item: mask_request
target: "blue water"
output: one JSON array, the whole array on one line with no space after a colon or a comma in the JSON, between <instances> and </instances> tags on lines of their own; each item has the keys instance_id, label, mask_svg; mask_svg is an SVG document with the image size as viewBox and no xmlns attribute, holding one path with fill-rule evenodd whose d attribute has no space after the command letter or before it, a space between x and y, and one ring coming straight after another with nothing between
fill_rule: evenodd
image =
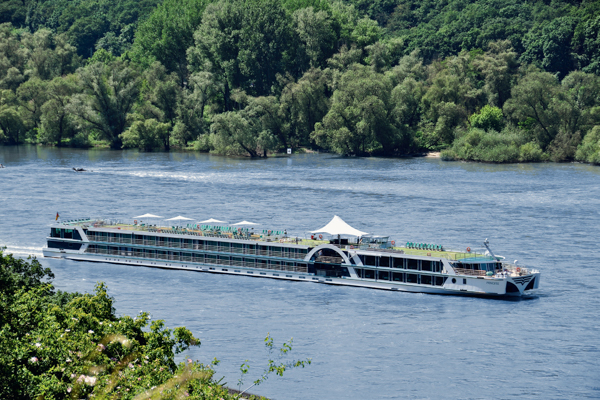
<instances>
[{"instance_id":1,"label":"blue water","mask_svg":"<svg viewBox=\"0 0 600 400\"><path fill-rule=\"evenodd\" d=\"M92 291L96 281L106 281L119 315L134 315L143 310L172 327L187 326L203 343L185 354L204 363L218 357L217 373L231 386L237 386L240 365L246 358L251 366L244 388L263 371L268 356L262 341L268 332L278 344L294 337L292 358L312 358L314 364L270 379L250 391L275 399L412 399L465 398L530 399L600 398L600 275L598 266L600 233L600 168L578 164L495 165L448 162L428 158L406 159L341 158L330 155L312 154L262 160L236 159L189 153L148 153L20 147L0 147L0 192L0 245L19 255L39 255L57 211L62 218L101 217L126 219L147 212L169 217L181 215L199 220L215 218L231 222L246 220L262 223L261 227L301 234L324 225L336 214L358 229L391 236L400 243L408 241L434 243L456 248L480 248L487 237L496 253L542 270L541 291L529 299L513 301L403 293L181 271L46 259L41 262L54 271L56 288L72 291ZM84 167L90 171L76 174L70 167Z\"/></svg>"}]
</instances>

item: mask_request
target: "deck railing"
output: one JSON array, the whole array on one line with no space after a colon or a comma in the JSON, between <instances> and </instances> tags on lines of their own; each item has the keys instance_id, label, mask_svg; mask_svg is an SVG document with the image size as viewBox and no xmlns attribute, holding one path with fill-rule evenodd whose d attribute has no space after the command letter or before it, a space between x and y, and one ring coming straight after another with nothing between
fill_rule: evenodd
<instances>
[{"instance_id":1,"label":"deck railing","mask_svg":"<svg viewBox=\"0 0 600 400\"><path fill-rule=\"evenodd\" d=\"M458 275L478 276L485 276L487 271L483 270L476 270L460 268L453 268Z\"/></svg>"}]
</instances>

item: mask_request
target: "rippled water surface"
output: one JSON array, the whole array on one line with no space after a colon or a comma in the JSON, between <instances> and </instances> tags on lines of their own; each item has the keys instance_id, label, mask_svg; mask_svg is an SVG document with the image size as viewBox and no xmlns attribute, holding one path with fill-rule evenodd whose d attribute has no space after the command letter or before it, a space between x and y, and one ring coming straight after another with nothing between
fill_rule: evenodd
<instances>
[{"instance_id":1,"label":"rippled water surface","mask_svg":"<svg viewBox=\"0 0 600 400\"><path fill-rule=\"evenodd\" d=\"M171 327L186 325L203 343L185 354L206 363L216 356L221 362L216 371L231 386L237 386L240 364L248 358L252 381L267 363L263 340L268 331L278 343L294 337L293 357L313 359L313 365L271 379L251 391L276 399L535 398L539 399L600 398L600 249L600 168L578 164L492 165L445 162L435 159L397 159L345 158L314 154L262 160L235 159L188 153L148 153L19 147L0 147L0 193L0 245L19 255L40 255L56 211L64 218L101 217L124 219L147 212L170 217L181 215L200 220L212 218L235 222L244 219L261 223L264 228L283 229L298 234L324 226L335 213L360 230L392 236L397 242L413 241L443 244L454 248L479 247L487 236L495 252L542 270L541 291L529 299L512 301L402 293L255 278L48 259L41 260L55 272L57 288L72 291L92 291L97 280L106 282L119 314L135 315L142 309ZM71 167L84 167L90 171L76 174Z\"/></svg>"}]
</instances>

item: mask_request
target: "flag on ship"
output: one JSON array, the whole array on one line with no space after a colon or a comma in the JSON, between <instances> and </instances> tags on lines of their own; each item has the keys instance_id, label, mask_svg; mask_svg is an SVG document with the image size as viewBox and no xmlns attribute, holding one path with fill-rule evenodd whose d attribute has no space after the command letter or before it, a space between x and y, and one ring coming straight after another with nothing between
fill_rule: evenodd
<instances>
[{"instance_id":1,"label":"flag on ship","mask_svg":"<svg viewBox=\"0 0 600 400\"><path fill-rule=\"evenodd\" d=\"M58 211L56 215L55 221L58 220L59 216L59 215Z\"/></svg>"}]
</instances>

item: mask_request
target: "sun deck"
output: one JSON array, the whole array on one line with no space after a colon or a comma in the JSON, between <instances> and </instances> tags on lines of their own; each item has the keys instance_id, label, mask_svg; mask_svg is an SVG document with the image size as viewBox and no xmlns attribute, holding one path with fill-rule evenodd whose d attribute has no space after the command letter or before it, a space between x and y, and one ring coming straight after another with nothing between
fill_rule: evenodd
<instances>
[{"instance_id":1,"label":"sun deck","mask_svg":"<svg viewBox=\"0 0 600 400\"><path fill-rule=\"evenodd\" d=\"M449 250L431 250L411 248L403 246L390 246L391 242L366 243L346 241L341 244L333 240L317 239L315 234L310 238L289 235L286 230L256 229L252 228L215 225L189 224L185 226L161 226L143 223L137 224L130 224L115 220L83 218L85 219L72 220L61 222L62 225L71 226L78 226L85 229L98 228L113 230L117 232L125 231L179 235L229 239L246 240L258 242L274 242L316 247L323 244L331 244L337 247L348 251L357 250L440 258L456 261L466 261L475 262L496 261L492 256L475 251L464 252ZM131 243L131 242L118 240L119 243Z\"/></svg>"}]
</instances>

